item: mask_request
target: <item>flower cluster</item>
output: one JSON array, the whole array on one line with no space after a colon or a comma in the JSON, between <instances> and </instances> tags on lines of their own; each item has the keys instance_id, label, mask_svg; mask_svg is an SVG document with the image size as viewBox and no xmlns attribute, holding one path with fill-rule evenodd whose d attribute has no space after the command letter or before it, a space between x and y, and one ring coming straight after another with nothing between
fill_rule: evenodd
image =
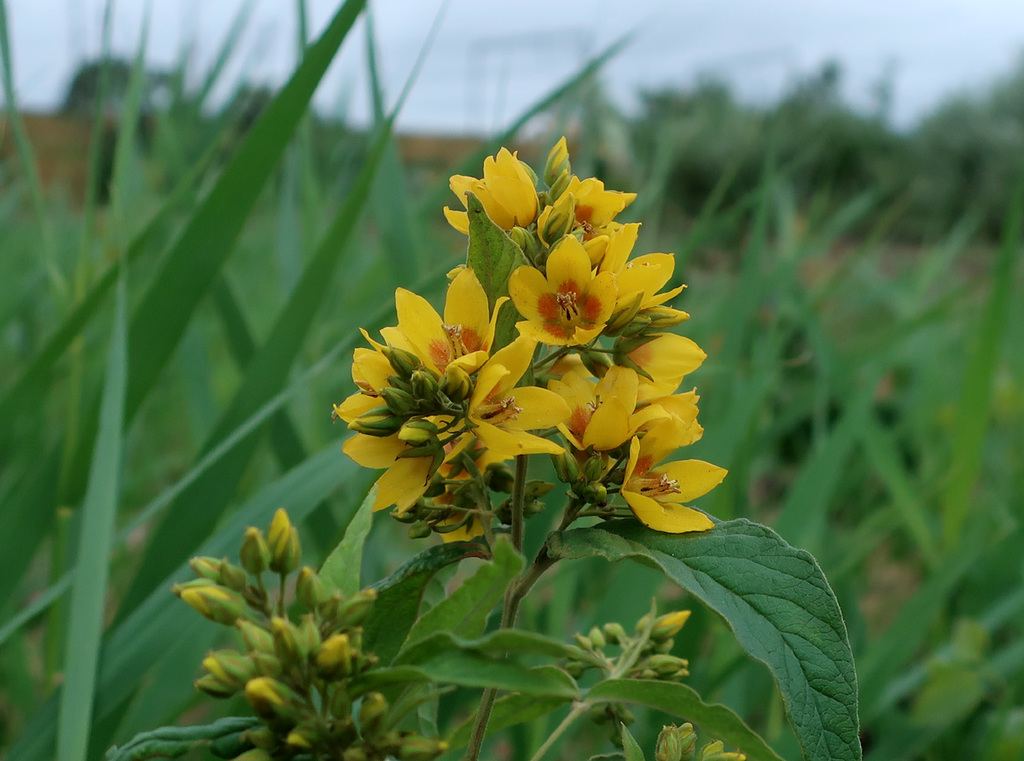
<instances>
[{"instance_id":1,"label":"flower cluster","mask_svg":"<svg viewBox=\"0 0 1024 761\"><path fill-rule=\"evenodd\" d=\"M327 590L318 573L309 567L299 568L301 553L298 534L284 510L278 510L266 535L256 527L246 530L240 554L241 566L214 557L194 557L190 563L197 579L173 587L175 594L206 618L238 630L243 647L212 651L201 661L205 674L196 681L197 688L218 699L243 694L261 723L244 732L230 755L240 761L303 758L330 758L345 761L382 761L388 757L408 761L430 761L448 749L442 740L395 729L392 709L384 695L372 689L372 678L379 659L362 648L363 623L370 614L377 596L370 588L349 597ZM297 620L286 612L285 591L289 575L295 577ZM281 589L274 600L263 581L266 572L277 575Z\"/></svg>"},{"instance_id":2,"label":"flower cluster","mask_svg":"<svg viewBox=\"0 0 1024 761\"><path fill-rule=\"evenodd\" d=\"M700 366L706 355L691 339L668 331L689 317L669 304L685 286L669 287L674 274L674 256L664 253L633 255L640 225L615 220L636 196L606 189L600 180L573 175L564 137L549 153L539 189L536 172L505 148L485 161L482 178L452 176L451 187L467 211L444 209L449 224L470 237L468 263L453 271L442 315L423 298L402 288L396 292L397 325L382 330L380 342L363 333L371 347L356 349L351 373L358 391L333 409L355 433L343 448L361 466L386 470L377 482L374 509L395 508L395 516L412 524L411 535L439 532L447 540L489 535L507 503L494 504L492 494L513 490L507 462L521 455L549 454L571 497L562 525L583 516L613 517L631 513L652 529L674 533L706 530L714 524L703 512L683 505L715 488L726 471L699 459L672 460L672 452L701 438L695 391L677 393L685 377ZM534 483L527 512L540 510L543 487Z\"/></svg>"}]
</instances>

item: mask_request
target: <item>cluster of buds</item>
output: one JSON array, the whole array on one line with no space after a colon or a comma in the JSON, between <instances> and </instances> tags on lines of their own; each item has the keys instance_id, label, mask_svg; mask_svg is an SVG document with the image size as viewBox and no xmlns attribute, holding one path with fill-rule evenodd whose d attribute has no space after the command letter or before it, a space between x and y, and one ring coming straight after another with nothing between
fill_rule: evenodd
<instances>
[{"instance_id":1,"label":"cluster of buds","mask_svg":"<svg viewBox=\"0 0 1024 761\"><path fill-rule=\"evenodd\" d=\"M386 471L377 481L373 509L392 509L416 537L439 533L445 540L490 536L511 515L488 473L518 456L553 455L559 479L572 491L563 527L585 514L605 518L631 514L653 529L670 533L709 530L715 523L704 513L683 504L712 490L726 474L722 468L697 460L662 462L673 452L700 439L695 392L678 393L684 377L701 366L706 354L690 339L668 331L689 317L669 304L685 287L670 285L676 265L672 253L632 254L641 225L616 220L637 196L604 188L603 181L574 175L564 137L551 150L540 175L505 148L484 161L483 178L453 176L449 184L467 211L444 209L451 226L471 237L467 265L453 270L442 313L421 296L399 287L395 295L398 324L381 330L381 341L364 334L371 347L356 349L351 374L358 390L333 409L355 434L345 442L344 451L361 466ZM543 507L535 493L521 509L524 515Z\"/></svg>"},{"instance_id":2,"label":"cluster of buds","mask_svg":"<svg viewBox=\"0 0 1024 761\"><path fill-rule=\"evenodd\" d=\"M302 566L298 533L284 510L278 510L266 534L254 527L245 532L238 566L226 558L196 557L190 563L198 578L173 587L173 592L203 616L238 631L241 646L212 651L202 660L203 675L194 683L199 690L218 699L242 694L262 723L245 733L236 758L245 761L302 758L327 758L345 761L382 761L388 757L408 761L430 761L448 749L444 741L393 728L391 707L385 697L366 686L364 677L378 665L377 656L363 649L363 625L378 595L371 587L350 596L328 590L316 570ZM264 581L265 573L277 574L280 589L273 596ZM294 578L295 604L286 607L285 593Z\"/></svg>"},{"instance_id":3,"label":"cluster of buds","mask_svg":"<svg viewBox=\"0 0 1024 761\"><path fill-rule=\"evenodd\" d=\"M600 669L610 676L667 681L678 681L689 674L687 659L671 655L675 640L673 638L684 626L690 615L690 611L679 611L657 616L648 612L635 625L635 634L629 635L621 624L614 622L607 623L600 627L595 626L585 635L577 633L573 636L577 645L587 653L587 657L569 660L566 666L567 672L577 678L590 668ZM618 647L618 653L613 656L606 651L609 646Z\"/></svg>"},{"instance_id":4,"label":"cluster of buds","mask_svg":"<svg viewBox=\"0 0 1024 761\"><path fill-rule=\"evenodd\" d=\"M708 743L697 753L697 734L691 723L685 723L679 726L674 725L664 726L657 740L655 752L655 761L745 761L746 756L738 752L725 752L723 743L719 740L715 740Z\"/></svg>"}]
</instances>

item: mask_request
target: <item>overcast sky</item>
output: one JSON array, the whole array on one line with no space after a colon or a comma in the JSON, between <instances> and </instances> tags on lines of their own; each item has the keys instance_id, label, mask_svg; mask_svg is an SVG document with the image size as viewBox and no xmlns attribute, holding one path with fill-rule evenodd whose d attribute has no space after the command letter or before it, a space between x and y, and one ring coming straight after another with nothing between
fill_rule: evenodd
<instances>
[{"instance_id":1,"label":"overcast sky","mask_svg":"<svg viewBox=\"0 0 1024 761\"><path fill-rule=\"evenodd\" d=\"M637 0L613 2L602 0L450 0L438 36L399 122L405 130L479 132L500 128L557 83L572 74L589 57L628 31L637 32L632 44L608 65L603 78L614 98L628 108L638 90L686 85L711 72L733 83L737 93L749 100L770 100L796 78L833 57L843 65L846 96L854 103L869 104L872 86L887 70L894 75L894 120L905 127L950 93L975 91L1014 68L1024 47L1024 1L1012 0ZM7 0L17 92L23 107L41 111L59 104L78 62L99 54L104 0ZM172 67L192 42L191 70L197 74L210 66L245 0L154 0L147 54L152 67ZM294 0L257 0L236 55L223 80L223 93L244 79L279 85L294 67L297 37ZM395 99L442 4L441 0L371 0L387 94ZM362 34L349 38L317 96L318 106L363 120L367 112ZM138 46L146 1L114 0L113 49L122 56L132 56ZM341 0L307 0L312 34L318 33Z\"/></svg>"}]
</instances>

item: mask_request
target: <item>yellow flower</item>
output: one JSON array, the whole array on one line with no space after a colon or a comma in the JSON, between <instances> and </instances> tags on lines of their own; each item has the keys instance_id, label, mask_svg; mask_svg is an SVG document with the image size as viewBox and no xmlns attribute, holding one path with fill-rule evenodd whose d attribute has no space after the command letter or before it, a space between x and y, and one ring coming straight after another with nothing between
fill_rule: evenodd
<instances>
[{"instance_id":1,"label":"yellow flower","mask_svg":"<svg viewBox=\"0 0 1024 761\"><path fill-rule=\"evenodd\" d=\"M479 441L496 455L504 459L523 454L560 453L564 450L557 443L527 432L556 426L569 417L569 409L564 400L552 391L532 386L516 387L517 383L530 367L536 343L533 339L522 336L495 354L479 371L475 388L469 404L469 418Z\"/></svg>"},{"instance_id":2,"label":"yellow flower","mask_svg":"<svg viewBox=\"0 0 1024 761\"><path fill-rule=\"evenodd\" d=\"M426 299L400 287L396 292L396 306L399 323L398 328L412 346L415 354L430 368L442 375L449 364L455 364L469 373L475 372L487 359L493 338L498 311L507 298L498 299L493 314L489 314L487 297L472 268L464 268L453 280L448 289L443 320Z\"/></svg>"},{"instance_id":3,"label":"yellow flower","mask_svg":"<svg viewBox=\"0 0 1024 761\"><path fill-rule=\"evenodd\" d=\"M642 403L671 394L677 389L685 376L700 367L707 355L691 339L675 334L667 333L658 335L652 339L625 353L624 357L615 361L642 371L640 381L639 398ZM643 373L648 374L650 378L643 377Z\"/></svg>"},{"instance_id":4,"label":"yellow flower","mask_svg":"<svg viewBox=\"0 0 1024 761\"><path fill-rule=\"evenodd\" d=\"M450 188L467 208L466 193L471 192L478 198L491 221L506 231L516 226L527 227L537 217L538 203L535 178L527 166L505 148L501 148L496 156L485 158L482 179L458 175L450 177ZM452 227L467 235L469 227L467 212L454 211L445 206L444 213Z\"/></svg>"},{"instance_id":5,"label":"yellow flower","mask_svg":"<svg viewBox=\"0 0 1024 761\"><path fill-rule=\"evenodd\" d=\"M630 445L630 451L621 492L630 508L640 521L650 528L667 533L679 533L708 530L714 526L713 522L701 512L681 504L706 494L722 481L727 471L717 466L698 460L675 461L654 467L677 448L681 425L675 420L668 420L652 428L641 438L634 437Z\"/></svg>"},{"instance_id":6,"label":"yellow flower","mask_svg":"<svg viewBox=\"0 0 1024 761\"><path fill-rule=\"evenodd\" d=\"M639 428L653 421L665 418L667 414L655 404L636 410L639 382L637 374L629 368L613 366L600 381L588 380L580 371L569 372L560 379L550 381L548 387L565 399L571 411L567 421L559 425L559 429L576 450L584 450L591 447L596 451L609 451L628 441Z\"/></svg>"},{"instance_id":7,"label":"yellow flower","mask_svg":"<svg viewBox=\"0 0 1024 761\"><path fill-rule=\"evenodd\" d=\"M589 178L581 181L578 177L573 177L565 191L574 195L576 201L575 214L578 225L584 229L584 240L616 228L613 224L614 217L636 199L636 194L605 190L603 182L595 178Z\"/></svg>"},{"instance_id":8,"label":"yellow flower","mask_svg":"<svg viewBox=\"0 0 1024 761\"><path fill-rule=\"evenodd\" d=\"M399 439L397 434L386 437L376 437L357 433L343 444L343 452L361 466L372 469L387 469L376 481L376 491L372 510L379 511L395 505L397 514L401 515L414 505L425 492L432 476L438 467L437 459L432 455L405 457L399 456L412 448Z\"/></svg>"},{"instance_id":9,"label":"yellow flower","mask_svg":"<svg viewBox=\"0 0 1024 761\"><path fill-rule=\"evenodd\" d=\"M550 345L573 345L586 343L601 334L614 307L616 295L615 276L611 273L592 274L589 258L582 244L573 236L565 236L552 250L546 262L547 277L534 267L522 266L513 271L509 281L509 291L516 308L526 319L516 324L520 334Z\"/></svg>"},{"instance_id":10,"label":"yellow flower","mask_svg":"<svg viewBox=\"0 0 1024 761\"><path fill-rule=\"evenodd\" d=\"M703 436L704 428L697 422L699 397L694 390L689 392L658 398L651 401L651 405L656 406L668 417L675 419L679 425L676 447L688 446L699 440Z\"/></svg>"}]
</instances>

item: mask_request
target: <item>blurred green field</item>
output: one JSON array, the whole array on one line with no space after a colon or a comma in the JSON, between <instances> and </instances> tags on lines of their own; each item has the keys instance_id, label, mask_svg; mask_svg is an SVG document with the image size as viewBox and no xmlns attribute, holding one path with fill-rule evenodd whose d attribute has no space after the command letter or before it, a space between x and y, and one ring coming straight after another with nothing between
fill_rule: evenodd
<instances>
[{"instance_id":1,"label":"blurred green field","mask_svg":"<svg viewBox=\"0 0 1024 761\"><path fill-rule=\"evenodd\" d=\"M362 4L350 0L255 122L240 121L245 99L216 110L206 100L221 71L215 68L197 92L171 79L172 102L164 110L144 111L145 53L130 67L107 187L101 192L104 146L95 130L84 206L41 185L35 168L43 159L21 132L9 86L4 131L17 147L0 168L0 752L13 761L54 758L58 732L81 739L58 756L100 758L105 748L155 725L215 716L191 686L216 633L168 592L194 554L233 555L243 526L263 523L282 504L302 524L307 563L316 565L337 541L373 479L340 454L345 429L331 424L330 405L350 393L349 360L359 332L393 323L393 289L403 285L437 299L466 242L443 221L448 173L478 175L482 160L534 119L524 156L533 161L566 130L576 172L640 194L627 219L644 222L639 248L677 252L676 279L690 286L675 303L693 316L683 328L710 356L695 376L706 434L693 455L729 468L729 478L699 505L721 519L748 516L814 553L839 597L857 660L865 757L869 759L1018 759L1024 751L1024 530L1024 276L1018 266L1024 198L1012 134L977 161L988 184L956 173L922 179L894 158L881 174L804 171L837 145L838 125L880 136L825 95L829 118L792 120L731 105L697 110L698 94L674 96L688 108L650 108L632 122L602 100L596 72L615 63L612 50L522 115L514 126L441 175L403 161L391 130L393 112L378 93L376 126L356 132L307 112L309 97L347 34ZM634 622L651 601L679 596L647 568L587 562L559 566L523 610L522 625L565 637L606 621ZM690 686L736 710L786 758L800 757L768 671L744 656L726 628L697 604L675 650L691 660ZM933 134L933 167L952 163L953 144L992 145L972 120L1007 102L1008 85L989 102L949 107L948 127L928 127L900 149L874 154L871 140L857 143L865 155L912 156ZM386 516L378 515L364 563L364 580L378 580L422 547ZM512 735L491 757L526 759L560 718L556 714ZM608 751L601 730L560 751L569 759ZM632 733L649 748L666 717L640 714ZM549 527L543 514L528 523L527 549L537 549ZM439 724L450 728L479 696L469 690ZM1006 106L997 116L1024 136L1024 112ZM96 681L90 731L77 726ZM101 618L102 641L88 635Z\"/></svg>"}]
</instances>

